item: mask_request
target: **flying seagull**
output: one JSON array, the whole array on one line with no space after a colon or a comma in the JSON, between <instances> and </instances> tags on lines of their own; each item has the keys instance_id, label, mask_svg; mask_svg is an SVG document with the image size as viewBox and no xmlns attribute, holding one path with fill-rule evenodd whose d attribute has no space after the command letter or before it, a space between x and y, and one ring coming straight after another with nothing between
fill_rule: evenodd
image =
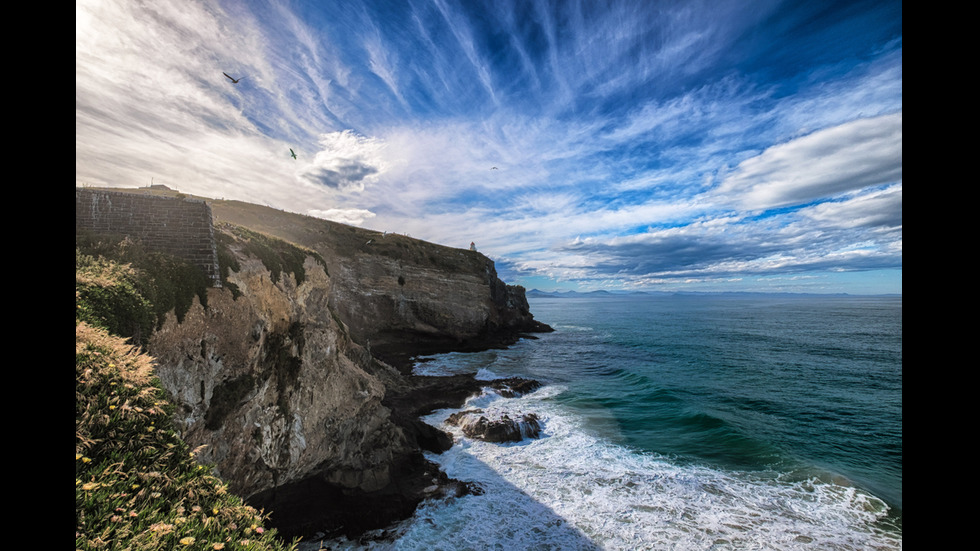
<instances>
[{"instance_id":1,"label":"flying seagull","mask_svg":"<svg viewBox=\"0 0 980 551\"><path fill-rule=\"evenodd\" d=\"M237 84L243 77L238 78L240 79L235 79L226 73L223 72L224 76L225 76L233 82L231 83Z\"/></svg>"},{"instance_id":2,"label":"flying seagull","mask_svg":"<svg viewBox=\"0 0 980 551\"><path fill-rule=\"evenodd\" d=\"M495 166L494 166L490 169L493 170L497 170L499 169Z\"/></svg>"},{"instance_id":3,"label":"flying seagull","mask_svg":"<svg viewBox=\"0 0 980 551\"><path fill-rule=\"evenodd\" d=\"M297 157L293 150L290 147L290 151L292 158L297 159Z\"/></svg>"}]
</instances>

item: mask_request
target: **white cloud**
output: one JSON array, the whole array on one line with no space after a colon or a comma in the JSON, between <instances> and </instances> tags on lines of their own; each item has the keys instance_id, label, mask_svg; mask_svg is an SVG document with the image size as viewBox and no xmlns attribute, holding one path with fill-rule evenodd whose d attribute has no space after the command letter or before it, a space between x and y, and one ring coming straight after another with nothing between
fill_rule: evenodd
<instances>
[{"instance_id":1,"label":"white cloud","mask_svg":"<svg viewBox=\"0 0 980 551\"><path fill-rule=\"evenodd\" d=\"M317 152L312 163L302 168L299 176L308 182L345 192L361 192L369 184L376 181L387 168L388 164L384 159L385 144L382 140L361 136L349 130L321 135L320 140L321 151Z\"/></svg>"},{"instance_id":2,"label":"white cloud","mask_svg":"<svg viewBox=\"0 0 980 551\"><path fill-rule=\"evenodd\" d=\"M895 184L886 188L850 198L846 201L822 203L800 211L800 216L824 225L831 225L838 228L854 228L865 226L902 227L902 184Z\"/></svg>"},{"instance_id":3,"label":"white cloud","mask_svg":"<svg viewBox=\"0 0 980 551\"><path fill-rule=\"evenodd\" d=\"M902 113L897 113L868 119L861 119L816 132L789 142L770 147L761 154L741 162L722 182L716 192L724 200L750 210L761 210L804 203L867 187L900 181L902 177Z\"/></svg>"},{"instance_id":4,"label":"white cloud","mask_svg":"<svg viewBox=\"0 0 980 551\"><path fill-rule=\"evenodd\" d=\"M311 216L346 224L359 226L365 221L376 216L373 212L363 209L330 209L322 210L312 209L306 212Z\"/></svg>"}]
</instances>

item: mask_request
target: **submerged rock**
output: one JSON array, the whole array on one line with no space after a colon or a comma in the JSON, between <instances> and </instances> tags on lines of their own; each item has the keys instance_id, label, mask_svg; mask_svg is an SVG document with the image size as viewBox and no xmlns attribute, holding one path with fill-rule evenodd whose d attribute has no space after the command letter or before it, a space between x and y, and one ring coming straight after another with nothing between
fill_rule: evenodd
<instances>
[{"instance_id":1,"label":"submerged rock","mask_svg":"<svg viewBox=\"0 0 980 551\"><path fill-rule=\"evenodd\" d=\"M501 396L509 398L523 395L537 390L541 385L538 381L516 377L497 379L490 382L489 387L497 391Z\"/></svg>"}]
</instances>

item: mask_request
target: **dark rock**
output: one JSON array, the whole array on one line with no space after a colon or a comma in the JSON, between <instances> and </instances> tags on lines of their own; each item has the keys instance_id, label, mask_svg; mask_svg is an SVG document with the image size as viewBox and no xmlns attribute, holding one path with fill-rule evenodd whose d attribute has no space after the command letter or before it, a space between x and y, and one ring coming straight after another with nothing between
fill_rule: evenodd
<instances>
[{"instance_id":1,"label":"dark rock","mask_svg":"<svg viewBox=\"0 0 980 551\"><path fill-rule=\"evenodd\" d=\"M538 389L541 385L538 381L516 377L492 380L489 386L505 397L514 397L523 395Z\"/></svg>"},{"instance_id":2,"label":"dark rock","mask_svg":"<svg viewBox=\"0 0 980 551\"><path fill-rule=\"evenodd\" d=\"M447 418L446 423L453 426L460 426L467 416L483 414L485 412L481 409L470 409L468 410L460 411L452 414Z\"/></svg>"},{"instance_id":3,"label":"dark rock","mask_svg":"<svg viewBox=\"0 0 980 551\"><path fill-rule=\"evenodd\" d=\"M407 421L410 428L414 432L415 439L421 449L435 453L441 453L451 448L453 441L451 435L419 419L412 419Z\"/></svg>"},{"instance_id":4,"label":"dark rock","mask_svg":"<svg viewBox=\"0 0 980 551\"><path fill-rule=\"evenodd\" d=\"M365 492L341 487L327 482L321 477L316 476L269 490L248 499L251 506L270 512L269 525L275 528L285 541L320 533L327 539L344 536L354 540L369 530L382 529L411 516L423 500L444 495L464 495L468 492L475 493L463 483L449 479L435 464L428 461L419 453L405 458L398 464L397 471L392 474L392 483L379 491ZM435 485L436 491L430 490Z\"/></svg>"},{"instance_id":5,"label":"dark rock","mask_svg":"<svg viewBox=\"0 0 980 551\"><path fill-rule=\"evenodd\" d=\"M498 419L491 419L484 415L482 410L476 409L456 413L450 416L447 423L461 428L464 434L469 437L490 442L518 442L526 438L537 438L540 434L540 421L535 413L521 414L519 418L513 419L507 414L502 414Z\"/></svg>"}]
</instances>

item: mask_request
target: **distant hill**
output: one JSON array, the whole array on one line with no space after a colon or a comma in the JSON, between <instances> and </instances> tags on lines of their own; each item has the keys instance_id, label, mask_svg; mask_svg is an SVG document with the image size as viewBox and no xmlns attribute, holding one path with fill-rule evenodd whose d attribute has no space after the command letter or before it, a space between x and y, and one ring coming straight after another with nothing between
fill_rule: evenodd
<instances>
[{"instance_id":1,"label":"distant hill","mask_svg":"<svg viewBox=\"0 0 980 551\"><path fill-rule=\"evenodd\" d=\"M665 295L670 293L649 292L641 291L615 291L599 290L587 292L571 291L543 291L536 289L525 292L527 297L548 298L603 298L622 297L638 295Z\"/></svg>"},{"instance_id":2,"label":"distant hill","mask_svg":"<svg viewBox=\"0 0 980 551\"><path fill-rule=\"evenodd\" d=\"M616 290L612 291L600 290L587 292L573 291L544 291L537 289L526 291L526 297L531 298L620 298L632 296L665 297L714 297L718 298L757 297L787 298L818 297L824 298L869 296L880 297L902 297L902 294L856 295L845 293L786 293L739 291L718 291L714 292L684 291L634 291Z\"/></svg>"}]
</instances>

